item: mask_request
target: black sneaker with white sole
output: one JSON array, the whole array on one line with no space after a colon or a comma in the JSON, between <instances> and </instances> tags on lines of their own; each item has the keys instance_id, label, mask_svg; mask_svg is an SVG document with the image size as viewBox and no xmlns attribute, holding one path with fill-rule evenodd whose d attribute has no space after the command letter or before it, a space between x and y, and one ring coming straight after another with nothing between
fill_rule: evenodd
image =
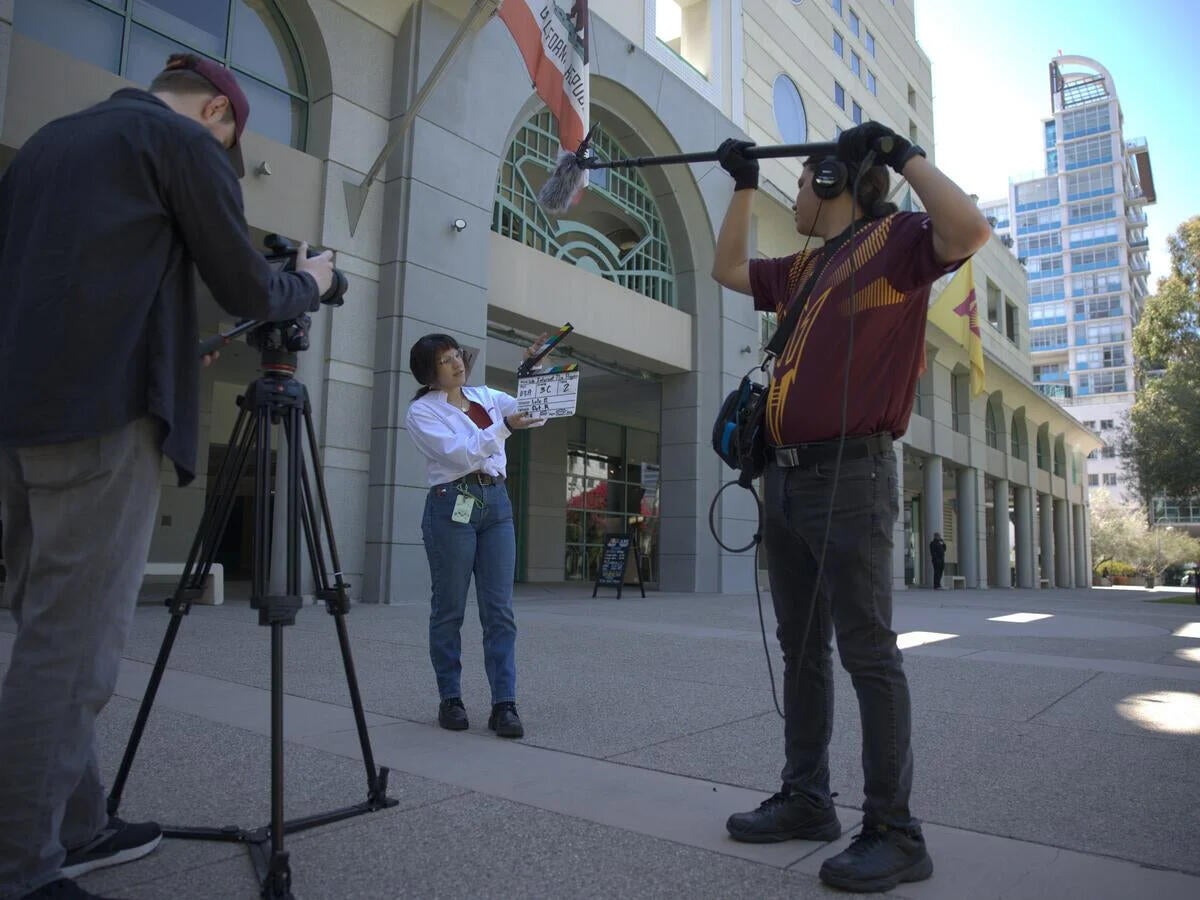
<instances>
[{"instance_id":1,"label":"black sneaker with white sole","mask_svg":"<svg viewBox=\"0 0 1200 900\"><path fill-rule=\"evenodd\" d=\"M74 878L93 871L137 860L151 853L162 840L162 831L158 823L128 823L112 815L106 827L88 844L68 852L60 871L67 878Z\"/></svg>"},{"instance_id":2,"label":"black sneaker with white sole","mask_svg":"<svg viewBox=\"0 0 1200 900\"><path fill-rule=\"evenodd\" d=\"M24 896L23 900L117 900L117 898L103 896L90 893L68 878L60 878Z\"/></svg>"}]
</instances>

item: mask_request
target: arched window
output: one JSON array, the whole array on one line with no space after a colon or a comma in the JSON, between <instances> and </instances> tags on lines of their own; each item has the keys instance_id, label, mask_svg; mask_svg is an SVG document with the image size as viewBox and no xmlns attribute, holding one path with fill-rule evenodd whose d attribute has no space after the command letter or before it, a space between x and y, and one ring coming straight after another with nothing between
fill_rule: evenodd
<instances>
[{"instance_id":1,"label":"arched window","mask_svg":"<svg viewBox=\"0 0 1200 900\"><path fill-rule=\"evenodd\" d=\"M781 73L775 80L773 90L773 100L775 119L784 143L803 143L807 140L808 130L806 114L804 104L798 89L790 77Z\"/></svg>"},{"instance_id":2,"label":"arched window","mask_svg":"<svg viewBox=\"0 0 1200 900\"><path fill-rule=\"evenodd\" d=\"M547 109L533 116L517 133L502 163L494 207L492 229L500 234L559 259L570 261L612 282L670 306L677 306L674 267L666 230L653 194L636 170L601 169L589 170L589 183L584 197L559 219L550 218L537 202L537 189L555 165L559 145L556 124ZM591 147L599 158L611 160L630 156L602 125L595 124Z\"/></svg>"},{"instance_id":3,"label":"arched window","mask_svg":"<svg viewBox=\"0 0 1200 900\"><path fill-rule=\"evenodd\" d=\"M1015 413L1011 422L1011 455L1020 460L1027 459L1024 453L1023 426L1023 422Z\"/></svg>"},{"instance_id":4,"label":"arched window","mask_svg":"<svg viewBox=\"0 0 1200 900\"><path fill-rule=\"evenodd\" d=\"M251 106L249 130L303 150L307 135L308 89L296 43L274 0L17 0L14 13L14 30L126 78L146 88L172 53L190 52L206 56L234 70Z\"/></svg>"},{"instance_id":5,"label":"arched window","mask_svg":"<svg viewBox=\"0 0 1200 900\"><path fill-rule=\"evenodd\" d=\"M999 438L999 431L994 401L989 400L987 404L985 415L985 439L988 447L996 449L1000 449Z\"/></svg>"},{"instance_id":6,"label":"arched window","mask_svg":"<svg viewBox=\"0 0 1200 900\"><path fill-rule=\"evenodd\" d=\"M1050 471L1049 447L1048 435L1044 428L1039 430L1037 440L1037 457L1036 462L1038 468L1046 471Z\"/></svg>"},{"instance_id":7,"label":"arched window","mask_svg":"<svg viewBox=\"0 0 1200 900\"><path fill-rule=\"evenodd\" d=\"M1055 443L1054 454L1054 467L1053 474L1060 477L1066 477L1066 463L1064 446L1060 437Z\"/></svg>"}]
</instances>

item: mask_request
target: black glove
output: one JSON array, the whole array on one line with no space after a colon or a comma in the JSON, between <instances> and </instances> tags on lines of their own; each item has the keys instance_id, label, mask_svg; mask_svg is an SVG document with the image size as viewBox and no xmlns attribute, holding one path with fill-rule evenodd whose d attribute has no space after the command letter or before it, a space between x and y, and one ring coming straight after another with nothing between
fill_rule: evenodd
<instances>
[{"instance_id":1,"label":"black glove","mask_svg":"<svg viewBox=\"0 0 1200 900\"><path fill-rule=\"evenodd\" d=\"M728 138L720 145L717 152L720 165L735 179L735 190L754 189L758 187L760 167L758 161L744 156L743 151L755 145L751 142L743 141L733 138Z\"/></svg>"},{"instance_id":2,"label":"black glove","mask_svg":"<svg viewBox=\"0 0 1200 900\"><path fill-rule=\"evenodd\" d=\"M925 156L924 151L883 124L873 121L870 121L843 131L837 141L837 158L846 164L855 167L861 164L869 152L875 150L873 165L888 165L899 174L907 162L915 155Z\"/></svg>"}]
</instances>

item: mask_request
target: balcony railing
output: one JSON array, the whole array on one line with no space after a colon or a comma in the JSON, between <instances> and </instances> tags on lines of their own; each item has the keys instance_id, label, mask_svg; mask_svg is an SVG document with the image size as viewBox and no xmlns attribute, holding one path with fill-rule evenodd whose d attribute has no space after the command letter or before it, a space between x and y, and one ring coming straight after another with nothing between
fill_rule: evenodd
<instances>
[{"instance_id":1,"label":"balcony railing","mask_svg":"<svg viewBox=\"0 0 1200 900\"><path fill-rule=\"evenodd\" d=\"M1118 258L1113 260L1101 260L1089 263L1084 263L1078 264L1072 263L1072 273L1079 273L1096 270L1115 268L1121 264Z\"/></svg>"},{"instance_id":2,"label":"balcony railing","mask_svg":"<svg viewBox=\"0 0 1200 900\"><path fill-rule=\"evenodd\" d=\"M1103 157L1078 161L1071 163L1067 163L1066 167L1066 171L1072 171L1102 164L1111 163L1113 160L1111 153Z\"/></svg>"},{"instance_id":3,"label":"balcony railing","mask_svg":"<svg viewBox=\"0 0 1200 900\"><path fill-rule=\"evenodd\" d=\"M1035 387L1045 396L1054 399L1070 399L1074 396L1070 385L1045 384L1039 384Z\"/></svg>"}]
</instances>

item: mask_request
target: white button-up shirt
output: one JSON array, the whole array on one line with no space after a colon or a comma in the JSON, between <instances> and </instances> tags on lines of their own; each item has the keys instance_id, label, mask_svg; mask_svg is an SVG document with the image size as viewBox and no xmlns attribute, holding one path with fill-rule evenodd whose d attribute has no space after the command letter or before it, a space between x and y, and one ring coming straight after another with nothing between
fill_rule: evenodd
<instances>
[{"instance_id":1,"label":"white button-up shirt","mask_svg":"<svg viewBox=\"0 0 1200 900\"><path fill-rule=\"evenodd\" d=\"M405 425L413 442L427 460L427 481L430 487L450 482L476 471L499 477L506 477L506 458L504 442L511 433L504 422L504 417L517 413L517 400L509 394L486 387L463 386L465 399L480 404L486 411L494 424L485 429L479 428L464 411L449 403L445 391L433 390L411 403L405 418Z\"/></svg>"}]
</instances>

